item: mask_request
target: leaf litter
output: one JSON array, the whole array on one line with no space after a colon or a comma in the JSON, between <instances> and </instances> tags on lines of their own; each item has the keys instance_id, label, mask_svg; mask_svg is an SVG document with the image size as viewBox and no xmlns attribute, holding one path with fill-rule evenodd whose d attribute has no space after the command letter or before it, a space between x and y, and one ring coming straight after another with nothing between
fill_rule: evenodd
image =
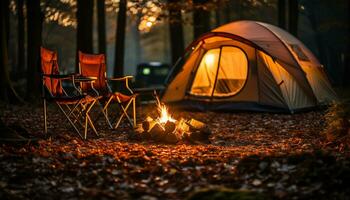
<instances>
[{"instance_id":1,"label":"leaf litter","mask_svg":"<svg viewBox=\"0 0 350 200\"><path fill-rule=\"evenodd\" d=\"M109 130L102 119L96 123L101 135L97 137L89 134L89 140L83 141L72 131L56 108L50 107L49 124L50 136L45 136L42 131L42 112L40 108L26 107L5 107L1 117L7 125L20 124L33 137L40 138L37 142L19 145L0 144L0 199L12 198L25 199L31 198L62 199L96 199L184 199L195 191L213 186L253 191L263 194L270 198L284 199L315 198L327 199L331 198L340 199L349 197L350 164L348 152L339 152L334 149L324 147L325 139L319 134L324 128L324 114L321 110L291 115L287 114L252 113L247 112L233 113L198 112L172 110L176 118L184 117L197 119L207 124L212 132L209 143L202 143L193 144L185 142L170 145L146 141L134 141L128 137L130 130L127 125L117 130ZM152 107L143 107L139 115L139 119L156 114Z\"/></svg>"}]
</instances>

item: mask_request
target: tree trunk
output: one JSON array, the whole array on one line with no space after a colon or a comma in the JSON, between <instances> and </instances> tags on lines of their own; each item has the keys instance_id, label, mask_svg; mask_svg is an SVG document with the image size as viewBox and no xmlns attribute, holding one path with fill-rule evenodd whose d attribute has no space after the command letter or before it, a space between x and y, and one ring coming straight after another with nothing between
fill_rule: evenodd
<instances>
[{"instance_id":1,"label":"tree trunk","mask_svg":"<svg viewBox=\"0 0 350 200\"><path fill-rule=\"evenodd\" d=\"M9 2L10 4L9 0L1 0L4 1L2 7L3 5L5 9L4 10L4 15L5 31L6 29L5 34L6 34L5 36L7 45L8 45L9 39L10 30L9 25L10 21L10 17Z\"/></svg>"},{"instance_id":2,"label":"tree trunk","mask_svg":"<svg viewBox=\"0 0 350 200\"><path fill-rule=\"evenodd\" d=\"M299 3L298 5L298 0L290 0L288 1L289 17L289 25L288 23L289 28L289 32L295 36L297 37L298 35L298 13L299 15L298 9Z\"/></svg>"},{"instance_id":3,"label":"tree trunk","mask_svg":"<svg viewBox=\"0 0 350 200\"><path fill-rule=\"evenodd\" d=\"M230 22L228 18L229 18L230 8L230 2L229 2L225 0L219 0L218 2L220 6L217 7L215 11L216 25L216 27L218 27L226 23Z\"/></svg>"},{"instance_id":4,"label":"tree trunk","mask_svg":"<svg viewBox=\"0 0 350 200\"><path fill-rule=\"evenodd\" d=\"M120 0L119 5L119 9L117 21L116 39L115 50L115 59L114 64L115 62L114 71L114 76L117 77L123 76L124 62L124 57L125 39L126 19L127 0Z\"/></svg>"},{"instance_id":5,"label":"tree trunk","mask_svg":"<svg viewBox=\"0 0 350 200\"><path fill-rule=\"evenodd\" d=\"M18 23L18 32L17 30L18 36L18 41L17 52L18 58L17 56L18 62L16 63L18 63L16 71L17 73L21 74L24 72L25 68L24 57L25 57L24 38L24 17L23 8L24 0L17 0L17 5Z\"/></svg>"},{"instance_id":6,"label":"tree trunk","mask_svg":"<svg viewBox=\"0 0 350 200\"><path fill-rule=\"evenodd\" d=\"M93 0L77 0L77 10L76 14L77 22L77 50L76 63L77 71L79 70L78 67L79 66L78 51L81 51L85 53L93 53L93 27L92 29L93 23Z\"/></svg>"},{"instance_id":7,"label":"tree trunk","mask_svg":"<svg viewBox=\"0 0 350 200\"><path fill-rule=\"evenodd\" d=\"M286 29L286 0L278 0L278 24L280 28L285 29Z\"/></svg>"},{"instance_id":8,"label":"tree trunk","mask_svg":"<svg viewBox=\"0 0 350 200\"><path fill-rule=\"evenodd\" d=\"M344 54L345 58L345 70L343 76L344 83L343 84L344 86L349 87L350 85L350 81L348 75L349 77L350 71L350 42L348 38L347 43L346 50ZM347 5L348 9L348 24L350 23L349 18L350 20L350 15L349 11L350 7L350 3L348 0ZM350 30L349 26L347 26L348 28L348 32L349 34Z\"/></svg>"},{"instance_id":9,"label":"tree trunk","mask_svg":"<svg viewBox=\"0 0 350 200\"><path fill-rule=\"evenodd\" d=\"M106 29L105 12L105 0L97 0L97 4L98 20L98 45L99 53L105 54L106 52Z\"/></svg>"},{"instance_id":10,"label":"tree trunk","mask_svg":"<svg viewBox=\"0 0 350 200\"><path fill-rule=\"evenodd\" d=\"M181 11L171 6L169 9L169 22L170 40L171 52L172 64L174 65L178 59L179 58L183 55L184 47L184 39L182 22L182 18ZM176 0L168 0L169 3L175 3L178 1Z\"/></svg>"},{"instance_id":11,"label":"tree trunk","mask_svg":"<svg viewBox=\"0 0 350 200\"><path fill-rule=\"evenodd\" d=\"M196 39L201 35L209 31L210 31L210 12L201 8L196 8L193 13L193 19L194 35L194 39ZM193 0L195 6L197 6L205 4L208 0Z\"/></svg>"},{"instance_id":12,"label":"tree trunk","mask_svg":"<svg viewBox=\"0 0 350 200\"><path fill-rule=\"evenodd\" d=\"M222 7L223 11L222 11L223 13L223 24L225 24L231 22L231 15L232 3L231 1L227 1L226 4L226 5L223 9Z\"/></svg>"},{"instance_id":13,"label":"tree trunk","mask_svg":"<svg viewBox=\"0 0 350 200\"><path fill-rule=\"evenodd\" d=\"M318 30L317 24L321 24L320 23L319 19L318 21L316 15L317 15L317 11L318 7L314 8L315 7L310 7L309 12L308 18L309 18L311 26L314 32L315 36L315 40L317 45L318 51L318 57L323 65L326 63L325 48L321 33Z\"/></svg>"},{"instance_id":14,"label":"tree trunk","mask_svg":"<svg viewBox=\"0 0 350 200\"><path fill-rule=\"evenodd\" d=\"M26 0L27 12L27 36L28 40L27 45L28 50L27 57L27 91L26 89L27 94L26 96L30 99L34 97L39 97L40 91L40 47L42 43L42 16L40 4L40 0Z\"/></svg>"},{"instance_id":15,"label":"tree trunk","mask_svg":"<svg viewBox=\"0 0 350 200\"><path fill-rule=\"evenodd\" d=\"M8 41L7 36L8 31L6 30L10 27L7 27L6 22L6 8L8 11L8 6L4 5L6 3L5 1L1 1L0 12L0 100L3 101L12 103L16 103L21 102L21 100L18 96L13 87L10 80L9 71L8 59L7 42Z\"/></svg>"}]
</instances>

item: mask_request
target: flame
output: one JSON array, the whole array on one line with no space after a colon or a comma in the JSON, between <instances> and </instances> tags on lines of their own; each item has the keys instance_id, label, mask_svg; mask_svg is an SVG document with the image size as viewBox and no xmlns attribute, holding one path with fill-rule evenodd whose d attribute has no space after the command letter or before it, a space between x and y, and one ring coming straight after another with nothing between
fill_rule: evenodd
<instances>
[{"instance_id":1,"label":"flame","mask_svg":"<svg viewBox=\"0 0 350 200\"><path fill-rule=\"evenodd\" d=\"M158 110L160 114L160 117L158 119L159 122L163 124L164 124L168 121L175 122L176 120L172 118L170 114L168 112L168 108L164 105L159 105L158 103Z\"/></svg>"},{"instance_id":2,"label":"flame","mask_svg":"<svg viewBox=\"0 0 350 200\"><path fill-rule=\"evenodd\" d=\"M172 118L170 114L168 112L168 108L160 101L158 96L155 90L154 91L154 97L156 98L157 102L158 111L160 115L157 119L159 123L164 125L166 123L169 121L171 122L175 122L176 120Z\"/></svg>"}]
</instances>

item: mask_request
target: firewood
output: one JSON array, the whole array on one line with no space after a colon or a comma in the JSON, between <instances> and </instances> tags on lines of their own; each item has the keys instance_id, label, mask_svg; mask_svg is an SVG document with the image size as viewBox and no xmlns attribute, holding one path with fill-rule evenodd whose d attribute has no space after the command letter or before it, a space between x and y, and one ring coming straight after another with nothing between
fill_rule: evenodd
<instances>
[{"instance_id":1,"label":"firewood","mask_svg":"<svg viewBox=\"0 0 350 200\"><path fill-rule=\"evenodd\" d=\"M176 134L173 132L169 133L164 134L163 138L162 136L162 141L166 143L173 144L177 143L180 139L181 138L178 138Z\"/></svg>"},{"instance_id":2,"label":"firewood","mask_svg":"<svg viewBox=\"0 0 350 200\"><path fill-rule=\"evenodd\" d=\"M178 121L177 126L177 131L181 133L182 134L189 131L190 128L186 122L186 120L182 118Z\"/></svg>"},{"instance_id":3,"label":"firewood","mask_svg":"<svg viewBox=\"0 0 350 200\"><path fill-rule=\"evenodd\" d=\"M175 128L176 128L176 124L173 122L169 121L168 120L164 126L165 129L165 133L170 133L174 132Z\"/></svg>"},{"instance_id":4,"label":"firewood","mask_svg":"<svg viewBox=\"0 0 350 200\"><path fill-rule=\"evenodd\" d=\"M187 123L190 127L191 131L205 129L207 127L205 123L204 125L204 123L199 121L192 118L193 119L190 119Z\"/></svg>"},{"instance_id":5,"label":"firewood","mask_svg":"<svg viewBox=\"0 0 350 200\"><path fill-rule=\"evenodd\" d=\"M151 128L149 132L151 136L152 139L157 140L155 141L161 140L162 136L164 135L164 131L165 131L163 127L157 122L156 122L152 128Z\"/></svg>"},{"instance_id":6,"label":"firewood","mask_svg":"<svg viewBox=\"0 0 350 200\"><path fill-rule=\"evenodd\" d=\"M134 130L134 132L138 133L139 134L144 132L145 131L142 124L137 124L137 125Z\"/></svg>"},{"instance_id":7,"label":"firewood","mask_svg":"<svg viewBox=\"0 0 350 200\"><path fill-rule=\"evenodd\" d=\"M151 127L152 124L150 123L154 122L153 118L149 116L145 117L147 118L142 122L142 127L145 131L149 131Z\"/></svg>"}]
</instances>

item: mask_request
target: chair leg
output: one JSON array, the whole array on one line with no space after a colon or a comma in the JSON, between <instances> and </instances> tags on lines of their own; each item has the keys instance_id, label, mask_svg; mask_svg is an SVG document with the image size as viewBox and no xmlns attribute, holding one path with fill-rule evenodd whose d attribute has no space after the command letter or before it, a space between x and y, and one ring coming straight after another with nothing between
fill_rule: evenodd
<instances>
[{"instance_id":1,"label":"chair leg","mask_svg":"<svg viewBox=\"0 0 350 200\"><path fill-rule=\"evenodd\" d=\"M104 114L106 120L110 128L112 129L113 127L108 117L108 108L106 108L104 113L103 111L102 111Z\"/></svg>"},{"instance_id":2,"label":"chair leg","mask_svg":"<svg viewBox=\"0 0 350 200\"><path fill-rule=\"evenodd\" d=\"M124 114L118 119L118 120L114 128L115 129L117 129L118 128L120 123L122 119Z\"/></svg>"},{"instance_id":3,"label":"chair leg","mask_svg":"<svg viewBox=\"0 0 350 200\"><path fill-rule=\"evenodd\" d=\"M115 124L115 129L117 129L120 123L124 116L126 116L131 126L133 126L133 122L132 121L127 113L127 111L129 107L132 102L132 101L131 99L125 107L119 102L122 102L118 99L119 104L121 109L123 112L121 116L120 116L118 121L116 125Z\"/></svg>"},{"instance_id":4,"label":"chair leg","mask_svg":"<svg viewBox=\"0 0 350 200\"><path fill-rule=\"evenodd\" d=\"M131 99L125 107L121 105L121 107L123 111L123 116L124 114L127 118L131 126L133 127L133 123L130 117L127 112L132 102L132 101Z\"/></svg>"},{"instance_id":5,"label":"chair leg","mask_svg":"<svg viewBox=\"0 0 350 200\"><path fill-rule=\"evenodd\" d=\"M84 132L84 139L88 138L87 137L87 130L88 122L88 118L89 117L85 116L85 125L84 129L85 127Z\"/></svg>"},{"instance_id":6,"label":"chair leg","mask_svg":"<svg viewBox=\"0 0 350 200\"><path fill-rule=\"evenodd\" d=\"M57 103L58 106L62 112L66 117L75 130L82 139L83 137L76 126L75 126L73 122L70 118L66 113L60 104Z\"/></svg>"},{"instance_id":7,"label":"chair leg","mask_svg":"<svg viewBox=\"0 0 350 200\"><path fill-rule=\"evenodd\" d=\"M73 109L68 106L70 105L65 105L68 110L71 111L66 115L71 116L73 116L73 120L71 120L75 123L79 123L79 126L80 124L83 128L84 126L79 119L79 118L82 114L81 111L76 111L79 113L75 114L75 110L78 110L76 109L80 104L81 103L76 103L78 104L74 105Z\"/></svg>"},{"instance_id":8,"label":"chair leg","mask_svg":"<svg viewBox=\"0 0 350 200\"><path fill-rule=\"evenodd\" d=\"M104 106L102 110L103 113L107 122L111 129L113 129L113 127L108 117L108 107L113 99L113 97L112 95Z\"/></svg>"},{"instance_id":9,"label":"chair leg","mask_svg":"<svg viewBox=\"0 0 350 200\"><path fill-rule=\"evenodd\" d=\"M136 123L137 125L136 120L136 98L133 98L133 128L136 128Z\"/></svg>"},{"instance_id":10,"label":"chair leg","mask_svg":"<svg viewBox=\"0 0 350 200\"><path fill-rule=\"evenodd\" d=\"M99 134L96 129L89 115L85 116L87 117L89 124L93 130L97 137L98 135L99 137Z\"/></svg>"},{"instance_id":11,"label":"chair leg","mask_svg":"<svg viewBox=\"0 0 350 200\"><path fill-rule=\"evenodd\" d=\"M43 110L44 114L43 112L44 116L44 133L47 134L47 110L46 99L44 99L43 102Z\"/></svg>"},{"instance_id":12,"label":"chair leg","mask_svg":"<svg viewBox=\"0 0 350 200\"><path fill-rule=\"evenodd\" d=\"M92 108L95 104L97 100L93 101L86 111L85 116L89 123L89 124L97 136L99 136L99 135L89 115L89 113ZM87 126L85 127L86 129L87 131Z\"/></svg>"}]
</instances>

